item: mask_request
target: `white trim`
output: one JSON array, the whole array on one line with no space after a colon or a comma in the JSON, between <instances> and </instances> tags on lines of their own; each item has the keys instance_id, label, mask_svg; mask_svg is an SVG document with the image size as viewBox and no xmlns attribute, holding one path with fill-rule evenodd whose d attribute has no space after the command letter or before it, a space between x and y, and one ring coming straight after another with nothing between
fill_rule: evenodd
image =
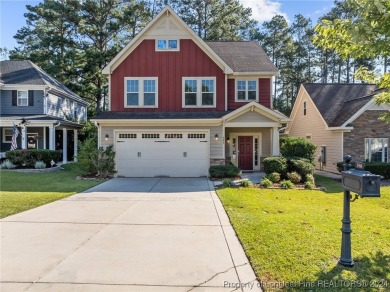
<instances>
[{"instance_id":1,"label":"white trim","mask_svg":"<svg viewBox=\"0 0 390 292\"><path fill-rule=\"evenodd\" d=\"M262 127L260 128L269 127L278 127L280 123L276 122L253 122L249 123L231 122L226 122L225 127L228 128L236 127L239 128L249 128Z\"/></svg>"},{"instance_id":2,"label":"white trim","mask_svg":"<svg viewBox=\"0 0 390 292\"><path fill-rule=\"evenodd\" d=\"M111 111L111 88L112 90L111 83L111 74L109 74L108 77L108 90L109 88L108 92L109 96L108 101L108 110Z\"/></svg>"},{"instance_id":3,"label":"white trim","mask_svg":"<svg viewBox=\"0 0 390 292\"><path fill-rule=\"evenodd\" d=\"M21 90L19 89L26 90L47 90L51 87L40 85L33 85L15 84L4 84L3 86L2 84L2 89L5 90Z\"/></svg>"},{"instance_id":4,"label":"white trim","mask_svg":"<svg viewBox=\"0 0 390 292\"><path fill-rule=\"evenodd\" d=\"M158 52L171 52L180 51L180 40L179 38L171 37L162 37L160 38L156 38L155 41L155 51ZM167 43L167 48L163 49L159 49L158 46L158 41L160 41L161 40L166 41ZM177 47L175 48L169 48L169 41L176 41L177 43Z\"/></svg>"},{"instance_id":5,"label":"white trim","mask_svg":"<svg viewBox=\"0 0 390 292\"><path fill-rule=\"evenodd\" d=\"M270 108L273 109L273 78L275 77L271 77L270 80Z\"/></svg>"},{"instance_id":6,"label":"white trim","mask_svg":"<svg viewBox=\"0 0 390 292\"><path fill-rule=\"evenodd\" d=\"M24 107L29 106L29 90L17 90L17 106L20 107ZM19 97L19 93L26 93L26 97L21 98ZM20 104L19 100L20 101L22 100L26 100L26 104L25 105L21 104Z\"/></svg>"},{"instance_id":7,"label":"white trim","mask_svg":"<svg viewBox=\"0 0 390 292\"><path fill-rule=\"evenodd\" d=\"M226 73L225 75L225 111L229 110L228 109L228 78Z\"/></svg>"},{"instance_id":8,"label":"white trim","mask_svg":"<svg viewBox=\"0 0 390 292\"><path fill-rule=\"evenodd\" d=\"M238 167L240 154L239 153L239 137L251 136L253 140L252 146L253 151L252 156L252 170L260 170L261 166L261 162L260 159L262 155L262 146L263 142L262 133L260 132L242 132L244 133L238 132L229 132L231 144L230 142L229 145L229 154L231 158L232 163ZM258 159L258 164L259 165L255 166L255 141L256 137L258 140L258 151L257 155ZM233 139L237 140L236 141L235 145L236 144L235 148L236 154L233 154L234 149L233 146ZM235 157L232 156L235 155Z\"/></svg>"},{"instance_id":9,"label":"white trim","mask_svg":"<svg viewBox=\"0 0 390 292\"><path fill-rule=\"evenodd\" d=\"M244 102L259 101L259 82L258 78L254 79L255 78L246 78L238 79L239 78L235 79L235 102ZM256 99L248 99L248 95L249 91L254 91L248 89L248 82L250 81L255 81L256 83ZM238 82L240 81L245 82L245 99L243 100L238 99Z\"/></svg>"},{"instance_id":10,"label":"white trim","mask_svg":"<svg viewBox=\"0 0 390 292\"><path fill-rule=\"evenodd\" d=\"M183 26L192 37L192 40L212 59L217 62L219 67L226 73L230 74L234 72L208 45L167 5L165 8L161 10L159 14L146 25L143 30L136 35L112 60L102 71L103 74L111 74L130 53L140 44L143 39L143 35L162 17L163 17L165 13L170 14Z\"/></svg>"},{"instance_id":11,"label":"white trim","mask_svg":"<svg viewBox=\"0 0 390 292\"><path fill-rule=\"evenodd\" d=\"M272 77L273 76L279 76L280 74L279 70L278 72L256 71L257 72L255 72L233 72L232 75L255 75L268 76Z\"/></svg>"},{"instance_id":12,"label":"white trim","mask_svg":"<svg viewBox=\"0 0 390 292\"><path fill-rule=\"evenodd\" d=\"M6 143L9 144L7 143L11 144L12 143L13 129L12 127L3 127L2 130L2 143ZM11 130L11 135L5 135L5 130ZM10 141L6 141L5 138L7 136L11 136L11 140Z\"/></svg>"},{"instance_id":13,"label":"white trim","mask_svg":"<svg viewBox=\"0 0 390 292\"><path fill-rule=\"evenodd\" d=\"M92 122L98 123L102 125L119 124L124 124L131 125L135 124L140 125L149 125L153 124L157 125L168 124L172 125L173 124L180 125L184 124L188 124L195 125L193 124L204 125L213 125L218 126L222 124L222 119L108 119L91 119Z\"/></svg>"},{"instance_id":14,"label":"white trim","mask_svg":"<svg viewBox=\"0 0 390 292\"><path fill-rule=\"evenodd\" d=\"M382 154L381 161L379 162L389 162L389 154L390 153L386 153L383 148L384 140L387 140L387 150L389 147L389 141L390 139L386 137L371 137L369 138L365 138L364 143L364 150L365 148L364 154L364 158L367 159L367 151L366 153L367 148L366 147L367 141L369 141L369 147L371 151L371 142L374 139L382 140ZM370 150L368 154L368 161L372 162L371 161L371 158L372 154ZM387 161L385 159L385 154L387 154ZM386 151L388 152L388 150Z\"/></svg>"},{"instance_id":15,"label":"white trim","mask_svg":"<svg viewBox=\"0 0 390 292\"><path fill-rule=\"evenodd\" d=\"M43 127L43 149L47 149L46 144L46 127Z\"/></svg>"},{"instance_id":16,"label":"white trim","mask_svg":"<svg viewBox=\"0 0 390 292\"><path fill-rule=\"evenodd\" d=\"M158 108L158 77L124 77L124 108ZM138 105L127 105L127 81L129 80L134 80L138 81ZM155 105L144 105L144 81L148 81L149 80L154 80L155 82Z\"/></svg>"},{"instance_id":17,"label":"white trim","mask_svg":"<svg viewBox=\"0 0 390 292\"><path fill-rule=\"evenodd\" d=\"M217 87L216 81L216 77L210 77L204 76L206 77L182 77L182 107L185 108L216 108L216 99L217 91L216 87ZM185 93L186 95L185 88L185 81L187 80L196 80L197 82L196 101L196 105L185 105ZM202 105L202 81L205 80L212 80L214 84L213 83L214 90L213 95L214 93L213 100L213 105Z\"/></svg>"},{"instance_id":18,"label":"white trim","mask_svg":"<svg viewBox=\"0 0 390 292\"><path fill-rule=\"evenodd\" d=\"M232 118L237 117L242 114L248 111L252 108L253 109L258 109L261 114L268 114L267 118L268 117L276 121L281 122L286 122L290 121L290 119L280 113L270 109L262 105L255 101L250 101L252 102L247 103L239 108L228 114L222 117L222 120L226 120L227 121Z\"/></svg>"},{"instance_id":19,"label":"white trim","mask_svg":"<svg viewBox=\"0 0 390 292\"><path fill-rule=\"evenodd\" d=\"M23 149L27 149L27 128L26 126L22 126L21 129L21 148Z\"/></svg>"},{"instance_id":20,"label":"white trim","mask_svg":"<svg viewBox=\"0 0 390 292\"><path fill-rule=\"evenodd\" d=\"M353 115L345 122L344 123L341 127L347 127L347 125L352 123L354 121L361 115L371 106L374 104L375 104L374 99L374 97L369 101L362 107Z\"/></svg>"}]
</instances>

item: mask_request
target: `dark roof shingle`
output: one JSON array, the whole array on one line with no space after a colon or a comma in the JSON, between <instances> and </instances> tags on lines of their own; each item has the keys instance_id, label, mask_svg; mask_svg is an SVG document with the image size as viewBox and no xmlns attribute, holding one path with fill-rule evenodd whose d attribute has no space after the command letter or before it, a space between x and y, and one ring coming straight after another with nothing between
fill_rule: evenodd
<instances>
[{"instance_id":1,"label":"dark roof shingle","mask_svg":"<svg viewBox=\"0 0 390 292\"><path fill-rule=\"evenodd\" d=\"M369 102L378 91L378 86L371 84L334 84L312 83L305 83L303 86L312 99L316 106L329 127L336 127L341 126L361 108L368 102Z\"/></svg>"},{"instance_id":2,"label":"dark roof shingle","mask_svg":"<svg viewBox=\"0 0 390 292\"><path fill-rule=\"evenodd\" d=\"M32 62L28 60L7 60L0 62L0 80L3 84L8 85L36 85L49 86L53 88L62 93L72 97L80 101L86 102L76 94L69 89L63 84L55 79L44 71L39 67Z\"/></svg>"},{"instance_id":3,"label":"dark roof shingle","mask_svg":"<svg viewBox=\"0 0 390 292\"><path fill-rule=\"evenodd\" d=\"M229 113L228 111L206 111L202 112L196 111L169 112L121 112L107 111L105 112L101 112L93 119L218 119Z\"/></svg>"},{"instance_id":4,"label":"dark roof shingle","mask_svg":"<svg viewBox=\"0 0 390 292\"><path fill-rule=\"evenodd\" d=\"M256 41L206 41L206 43L228 66L235 72L265 72L274 74L278 74L278 70L261 47Z\"/></svg>"}]
</instances>

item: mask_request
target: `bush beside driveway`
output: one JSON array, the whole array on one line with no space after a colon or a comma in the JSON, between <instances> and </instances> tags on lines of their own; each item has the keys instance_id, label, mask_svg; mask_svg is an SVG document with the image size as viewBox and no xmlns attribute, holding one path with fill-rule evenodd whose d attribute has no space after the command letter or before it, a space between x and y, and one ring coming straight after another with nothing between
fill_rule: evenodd
<instances>
[{"instance_id":1,"label":"bush beside driveway","mask_svg":"<svg viewBox=\"0 0 390 292\"><path fill-rule=\"evenodd\" d=\"M0 214L0 218L2 218L43 205L69 196L83 191L103 182L103 180L79 180L75 178L81 174L77 164L68 164L63 166L63 170L58 172L46 173L25 173L9 171L0 171L0 199L1 203Z\"/></svg>"},{"instance_id":2,"label":"bush beside driveway","mask_svg":"<svg viewBox=\"0 0 390 292\"><path fill-rule=\"evenodd\" d=\"M343 207L343 197L341 184L331 179L317 176L316 181L327 188L327 192L304 190L273 190L250 188L225 188L217 191L232 224L251 262L258 279L262 281L266 289L271 287L266 285L272 282L288 282L299 283L304 280L319 286L320 281L338 285L352 283L342 281L355 280L365 284L382 283L383 291L390 288L390 245L390 187L381 187L381 198L364 198L351 203L352 232L352 254L356 264L352 269L338 266L337 262L340 256L341 234L341 222ZM314 290L322 288L315 285Z\"/></svg>"}]
</instances>

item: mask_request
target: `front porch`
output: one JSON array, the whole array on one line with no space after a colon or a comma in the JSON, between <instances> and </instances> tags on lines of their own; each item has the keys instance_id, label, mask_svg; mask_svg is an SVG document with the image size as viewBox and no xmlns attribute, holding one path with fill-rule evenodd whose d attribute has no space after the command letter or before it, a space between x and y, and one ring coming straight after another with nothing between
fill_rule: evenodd
<instances>
[{"instance_id":1,"label":"front porch","mask_svg":"<svg viewBox=\"0 0 390 292\"><path fill-rule=\"evenodd\" d=\"M60 121L56 119L47 119L48 117L44 120L40 119L28 117L18 119L17 117L1 117L0 138L1 143L0 146L0 158L5 158L5 152L10 151L12 142L13 125L17 126L19 133L16 141L18 149L42 149L57 150L62 153L61 162L66 163L69 161L77 161L78 137L78 129L82 126L76 123L63 120ZM20 121L25 121L24 123Z\"/></svg>"}]
</instances>

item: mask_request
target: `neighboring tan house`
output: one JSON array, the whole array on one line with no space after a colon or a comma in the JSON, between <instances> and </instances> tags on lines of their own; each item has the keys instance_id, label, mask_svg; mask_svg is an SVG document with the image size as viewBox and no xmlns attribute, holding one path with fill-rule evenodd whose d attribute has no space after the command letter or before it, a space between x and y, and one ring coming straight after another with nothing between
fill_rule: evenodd
<instances>
[{"instance_id":1,"label":"neighboring tan house","mask_svg":"<svg viewBox=\"0 0 390 292\"><path fill-rule=\"evenodd\" d=\"M272 77L279 72L257 42L204 42L170 7L165 7L103 70L109 81L109 103L110 111L100 113L92 120L98 125L99 141L100 146L114 145L116 153L116 164L118 176L135 177L152 177L157 176L188 177L207 176L210 165L224 164L231 161L243 170L261 170L264 157L279 154L279 136L278 127L289 118L272 109L271 90Z\"/></svg>"},{"instance_id":2,"label":"neighboring tan house","mask_svg":"<svg viewBox=\"0 0 390 292\"><path fill-rule=\"evenodd\" d=\"M79 123L87 121L87 109L88 103L45 72L31 61L25 60L0 61L0 135L1 157L4 158L4 153L10 150L14 124L18 127L20 134L17 139L18 149L48 149L63 151L62 159L64 163L77 157L77 130L83 126Z\"/></svg>"},{"instance_id":3,"label":"neighboring tan house","mask_svg":"<svg viewBox=\"0 0 390 292\"><path fill-rule=\"evenodd\" d=\"M290 117L291 121L288 125L286 133L290 136L307 138L317 146L316 168L332 172L337 172L336 163L343 160L345 154L351 155L354 161L370 161L389 162L390 125L378 119L382 114L390 110L389 104L379 106L375 104L374 96L378 91L376 85L364 84L331 84L309 83L301 85Z\"/></svg>"}]
</instances>

